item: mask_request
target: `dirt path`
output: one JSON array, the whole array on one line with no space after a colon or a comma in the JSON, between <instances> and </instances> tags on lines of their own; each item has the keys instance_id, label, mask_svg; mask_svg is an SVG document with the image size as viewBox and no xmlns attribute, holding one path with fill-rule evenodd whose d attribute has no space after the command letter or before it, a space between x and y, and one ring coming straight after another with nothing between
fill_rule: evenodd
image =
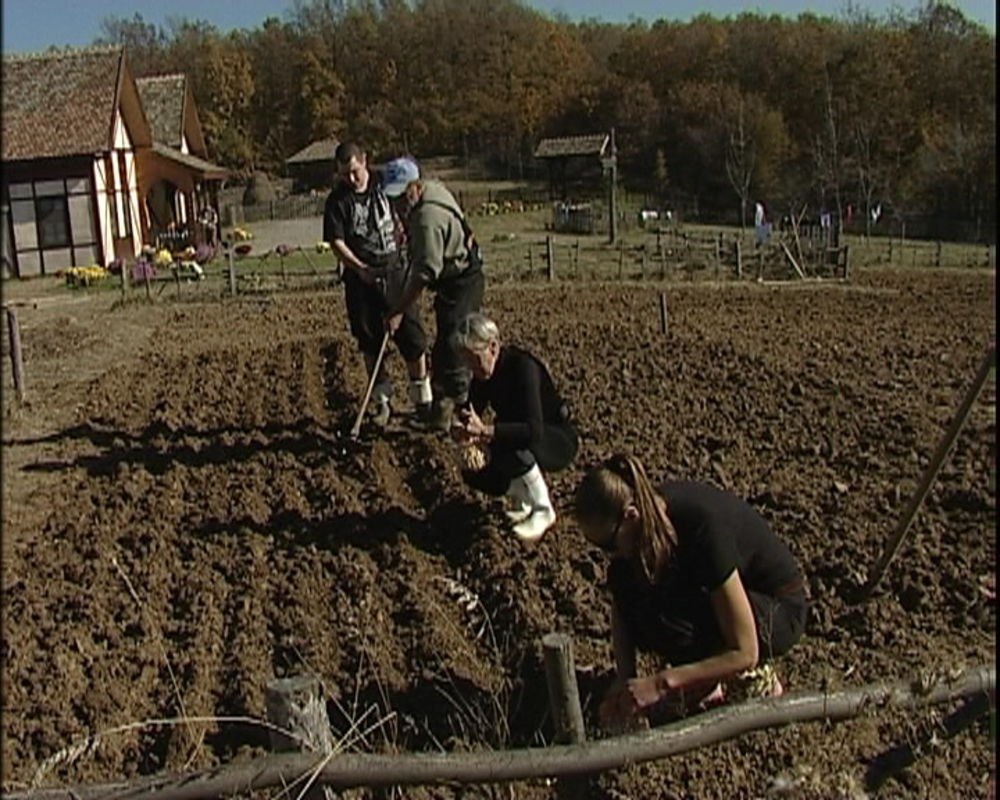
<instances>
[{"instance_id":1,"label":"dirt path","mask_svg":"<svg viewBox=\"0 0 1000 800\"><path fill-rule=\"evenodd\" d=\"M344 324L341 294L335 291L219 303L169 302L109 311L114 295L22 313L32 405L15 408L4 361L3 757L5 789L29 783L43 761L92 733L141 720L189 716L262 716L266 680L307 668L321 676L339 732L362 715L393 718L356 748L426 750L538 744L550 736L538 639L551 629L572 632L589 728L610 663L603 555L587 547L567 514L536 550L527 554L500 524L499 507L461 486L449 444L399 425L356 451L342 439L363 388L362 370ZM814 607L805 640L778 665L790 689L833 688L994 661L995 502L988 475L995 456L995 390L986 389L875 603L853 606L851 596L879 554L994 332L992 274L862 272L854 286L792 290L768 287L670 286L671 336L660 335L655 286L568 285L490 290L487 305L507 336L544 355L579 420L583 444L577 465L551 482L563 511L584 466L620 447L641 452L652 474L712 480L751 499L789 543L806 568ZM848 724L800 725L745 736L689 755L603 775L598 797L761 797L781 780L798 787L798 797L859 796L882 753L933 731L941 711L906 716L874 712ZM91 751L50 771L45 781L86 781L224 762L264 751L267 733L249 725L154 726L107 736ZM984 797L996 764L985 724L941 744L885 785L892 797ZM537 781L516 786L517 797L551 798L553 789ZM490 792L442 788L409 797L487 797Z\"/></svg>"}]
</instances>

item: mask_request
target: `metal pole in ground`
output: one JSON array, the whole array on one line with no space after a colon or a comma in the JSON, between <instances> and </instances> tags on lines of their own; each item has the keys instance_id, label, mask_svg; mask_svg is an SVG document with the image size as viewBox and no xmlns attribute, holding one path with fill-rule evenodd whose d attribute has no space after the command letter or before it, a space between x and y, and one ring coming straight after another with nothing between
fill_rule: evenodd
<instances>
[{"instance_id":1,"label":"metal pole in ground","mask_svg":"<svg viewBox=\"0 0 1000 800\"><path fill-rule=\"evenodd\" d=\"M546 250L547 272L547 277L550 282L554 279L554 255L553 244L551 234L546 237Z\"/></svg>"},{"instance_id":2,"label":"metal pole in ground","mask_svg":"<svg viewBox=\"0 0 1000 800\"><path fill-rule=\"evenodd\" d=\"M863 601L869 598L883 577L890 563L898 552L914 519L929 491L931 486L969 416L975 402L995 365L995 346L992 345L981 363L977 373L949 427L939 443L930 463L922 476L919 486L906 508L888 545L870 575L860 594Z\"/></svg>"},{"instance_id":3,"label":"metal pole in ground","mask_svg":"<svg viewBox=\"0 0 1000 800\"><path fill-rule=\"evenodd\" d=\"M16 309L8 307L6 311L11 352L13 379L18 403L23 405L25 398L25 387L21 341Z\"/></svg>"},{"instance_id":4,"label":"metal pole in ground","mask_svg":"<svg viewBox=\"0 0 1000 800\"><path fill-rule=\"evenodd\" d=\"M579 696L573 655L572 640L567 634L549 633L544 636L542 640L550 709L554 723L556 744L578 744L587 740ZM573 776L559 779L557 786L557 795L562 800L585 797L589 780L586 776Z\"/></svg>"}]
</instances>

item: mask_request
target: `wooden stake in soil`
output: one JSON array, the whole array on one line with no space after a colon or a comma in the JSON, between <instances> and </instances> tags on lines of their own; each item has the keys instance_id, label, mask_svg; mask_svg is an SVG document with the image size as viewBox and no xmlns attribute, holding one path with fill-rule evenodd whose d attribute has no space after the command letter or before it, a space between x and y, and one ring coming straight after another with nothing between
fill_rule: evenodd
<instances>
[{"instance_id":1,"label":"wooden stake in soil","mask_svg":"<svg viewBox=\"0 0 1000 800\"><path fill-rule=\"evenodd\" d=\"M667 297L665 292L660 292L659 297L660 321L661 333L666 335L668 331L668 322Z\"/></svg>"},{"instance_id":2,"label":"wooden stake in soil","mask_svg":"<svg viewBox=\"0 0 1000 800\"><path fill-rule=\"evenodd\" d=\"M587 740L580 702L573 655L572 640L567 634L549 633L542 640L550 709L554 723L556 744L578 744ZM558 780L557 791L559 798L567 800L586 796L586 789L588 781L586 776L574 776Z\"/></svg>"},{"instance_id":3,"label":"wooden stake in soil","mask_svg":"<svg viewBox=\"0 0 1000 800\"><path fill-rule=\"evenodd\" d=\"M739 280L743 277L742 252L741 243L738 237L735 242L736 275Z\"/></svg>"},{"instance_id":4,"label":"wooden stake in soil","mask_svg":"<svg viewBox=\"0 0 1000 800\"><path fill-rule=\"evenodd\" d=\"M227 252L230 293L233 297L237 294L236 279L234 260L233 246L231 242Z\"/></svg>"},{"instance_id":5,"label":"wooden stake in soil","mask_svg":"<svg viewBox=\"0 0 1000 800\"><path fill-rule=\"evenodd\" d=\"M25 398L25 386L21 342L18 319L15 308L7 307L6 312L11 353L11 358L14 384L18 403L23 405Z\"/></svg>"},{"instance_id":6,"label":"wooden stake in soil","mask_svg":"<svg viewBox=\"0 0 1000 800\"><path fill-rule=\"evenodd\" d=\"M266 685L266 699L267 719L273 725L294 735L295 739L271 729L269 734L272 750L276 752L298 751L304 745L312 752L322 755L333 751L333 741L328 717L319 680L314 676L302 675L272 680ZM303 796L308 800L332 800L335 796L331 789L317 785L310 788Z\"/></svg>"},{"instance_id":7,"label":"wooden stake in soil","mask_svg":"<svg viewBox=\"0 0 1000 800\"><path fill-rule=\"evenodd\" d=\"M915 517L928 493L931 486L969 416L974 403L986 382L995 363L995 346L992 346L984 358L974 379L923 475L917 490L912 497L898 524L894 534L863 588L861 595L862 602L868 600L883 577L890 563L898 552Z\"/></svg>"}]
</instances>

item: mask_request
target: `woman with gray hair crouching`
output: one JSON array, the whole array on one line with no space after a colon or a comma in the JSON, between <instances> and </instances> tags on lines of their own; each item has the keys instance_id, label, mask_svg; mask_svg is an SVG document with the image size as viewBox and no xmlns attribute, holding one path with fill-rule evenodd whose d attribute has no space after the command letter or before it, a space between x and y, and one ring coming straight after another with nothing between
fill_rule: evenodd
<instances>
[{"instance_id":1,"label":"woman with gray hair crouching","mask_svg":"<svg viewBox=\"0 0 1000 800\"><path fill-rule=\"evenodd\" d=\"M468 402L458 412L451 428L453 438L459 443L481 447L485 454L485 464L478 469L470 466L462 471L464 480L475 489L494 496L509 495L516 506L507 512L517 536L524 541L536 541L554 524L556 517L543 473L564 470L575 457L578 447L577 433L570 422L569 410L557 391L547 368L541 361L523 348L502 343L497 324L478 312L461 319L453 338L454 347L472 373ZM488 407L494 411L494 421L486 424L481 417Z\"/></svg>"}]
</instances>

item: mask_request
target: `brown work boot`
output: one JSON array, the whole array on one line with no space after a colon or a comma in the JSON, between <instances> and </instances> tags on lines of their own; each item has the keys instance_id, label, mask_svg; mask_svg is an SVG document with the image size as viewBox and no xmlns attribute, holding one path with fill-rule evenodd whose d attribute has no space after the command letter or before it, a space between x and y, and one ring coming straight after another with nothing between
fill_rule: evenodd
<instances>
[{"instance_id":1,"label":"brown work boot","mask_svg":"<svg viewBox=\"0 0 1000 800\"><path fill-rule=\"evenodd\" d=\"M451 397L441 397L434 400L428 413L422 421L419 416L414 421L415 426L423 430L448 432L454 416L455 402Z\"/></svg>"}]
</instances>

